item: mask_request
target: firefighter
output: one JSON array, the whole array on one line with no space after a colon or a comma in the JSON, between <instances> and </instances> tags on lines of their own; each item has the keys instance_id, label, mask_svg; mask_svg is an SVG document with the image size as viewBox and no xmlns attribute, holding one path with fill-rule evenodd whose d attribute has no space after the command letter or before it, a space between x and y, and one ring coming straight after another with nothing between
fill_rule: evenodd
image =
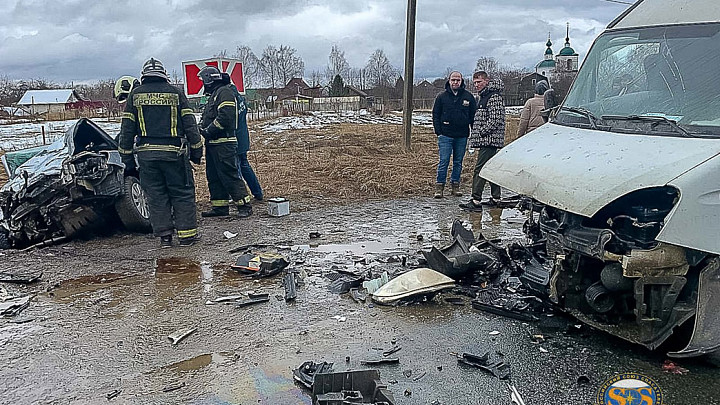
<instances>
[{"instance_id":1,"label":"firefighter","mask_svg":"<svg viewBox=\"0 0 720 405\"><path fill-rule=\"evenodd\" d=\"M130 76L122 76L115 82L114 91L114 95L118 103L122 104L126 102L128 96L134 87L136 87L140 84L137 78Z\"/></svg>"},{"instance_id":2,"label":"firefighter","mask_svg":"<svg viewBox=\"0 0 720 405\"><path fill-rule=\"evenodd\" d=\"M128 171L135 168L134 149L139 164L140 182L147 197L150 219L154 234L160 238L160 245L164 248L173 246L173 230L177 229L179 246L193 245L199 238L197 227L194 178L189 161L200 165L203 151L203 145L193 113L183 92L169 84L168 76L161 62L152 58L144 63L141 75L141 83L129 93L122 119L118 148Z\"/></svg>"},{"instance_id":3,"label":"firefighter","mask_svg":"<svg viewBox=\"0 0 720 405\"><path fill-rule=\"evenodd\" d=\"M237 207L237 216L242 218L251 216L252 211L244 180L239 176L236 158L237 152L237 139L235 133L238 123L238 115L236 97L229 85L224 83L220 72L216 67L206 66L198 74L204 85L204 93L210 96L202 114L200 126L200 132L205 139L205 144L207 152L206 163L206 174L211 200L211 210L202 212L202 217L228 216L230 199L234 201Z\"/></svg>"}]
</instances>

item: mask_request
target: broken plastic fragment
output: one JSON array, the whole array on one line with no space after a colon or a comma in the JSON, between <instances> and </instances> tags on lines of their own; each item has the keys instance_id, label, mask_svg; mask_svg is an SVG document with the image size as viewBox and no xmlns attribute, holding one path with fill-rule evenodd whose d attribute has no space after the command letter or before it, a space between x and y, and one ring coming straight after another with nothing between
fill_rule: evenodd
<instances>
[{"instance_id":1,"label":"broken plastic fragment","mask_svg":"<svg viewBox=\"0 0 720 405\"><path fill-rule=\"evenodd\" d=\"M230 239L235 237L239 234L237 233L233 233L228 231L224 231L223 234L226 237L224 238Z\"/></svg>"},{"instance_id":2,"label":"broken plastic fragment","mask_svg":"<svg viewBox=\"0 0 720 405\"><path fill-rule=\"evenodd\" d=\"M181 329L175 332L168 336L168 337L171 341L173 345L176 345L182 340L197 330L197 328L191 327L193 328L189 328Z\"/></svg>"}]
</instances>

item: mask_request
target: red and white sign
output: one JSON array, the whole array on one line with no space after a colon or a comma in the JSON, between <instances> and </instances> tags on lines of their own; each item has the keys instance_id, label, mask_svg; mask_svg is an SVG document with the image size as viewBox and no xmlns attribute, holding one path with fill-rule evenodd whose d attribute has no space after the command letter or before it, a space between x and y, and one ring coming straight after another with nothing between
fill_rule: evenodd
<instances>
[{"instance_id":1,"label":"red and white sign","mask_svg":"<svg viewBox=\"0 0 720 405\"><path fill-rule=\"evenodd\" d=\"M185 93L189 98L196 97L201 97L203 94L203 84L201 80L197 75L202 68L206 66L213 66L217 68L222 72L227 72L230 76L231 82L235 85L241 94L245 94L243 75L243 66L240 60L221 58L210 58L201 60L184 62L182 63L183 67Z\"/></svg>"}]
</instances>

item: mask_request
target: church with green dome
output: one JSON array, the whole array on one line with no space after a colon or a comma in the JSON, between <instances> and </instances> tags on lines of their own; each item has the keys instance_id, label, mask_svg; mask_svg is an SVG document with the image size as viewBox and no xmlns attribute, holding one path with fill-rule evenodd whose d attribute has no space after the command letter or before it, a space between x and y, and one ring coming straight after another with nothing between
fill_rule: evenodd
<instances>
[{"instance_id":1,"label":"church with green dome","mask_svg":"<svg viewBox=\"0 0 720 405\"><path fill-rule=\"evenodd\" d=\"M536 64L535 68L535 72L546 77L553 83L558 74L567 72L574 73L578 71L578 55L570 45L569 32L569 22L567 28L565 42L564 46L557 55L554 55L552 48L552 42L549 34L546 44L546 48L543 60Z\"/></svg>"}]
</instances>

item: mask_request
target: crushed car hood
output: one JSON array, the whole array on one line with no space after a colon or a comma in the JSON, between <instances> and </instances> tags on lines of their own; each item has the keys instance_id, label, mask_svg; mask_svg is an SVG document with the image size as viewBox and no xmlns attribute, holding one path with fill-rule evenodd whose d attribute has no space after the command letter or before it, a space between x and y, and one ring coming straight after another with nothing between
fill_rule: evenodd
<instances>
[{"instance_id":1,"label":"crushed car hood","mask_svg":"<svg viewBox=\"0 0 720 405\"><path fill-rule=\"evenodd\" d=\"M566 127L549 123L517 140L501 150L485 164L480 174L483 178L520 194L530 196L545 204L590 218L608 203L634 190L666 185L672 180L716 155L720 154L720 139L689 138L625 134Z\"/></svg>"}]
</instances>

